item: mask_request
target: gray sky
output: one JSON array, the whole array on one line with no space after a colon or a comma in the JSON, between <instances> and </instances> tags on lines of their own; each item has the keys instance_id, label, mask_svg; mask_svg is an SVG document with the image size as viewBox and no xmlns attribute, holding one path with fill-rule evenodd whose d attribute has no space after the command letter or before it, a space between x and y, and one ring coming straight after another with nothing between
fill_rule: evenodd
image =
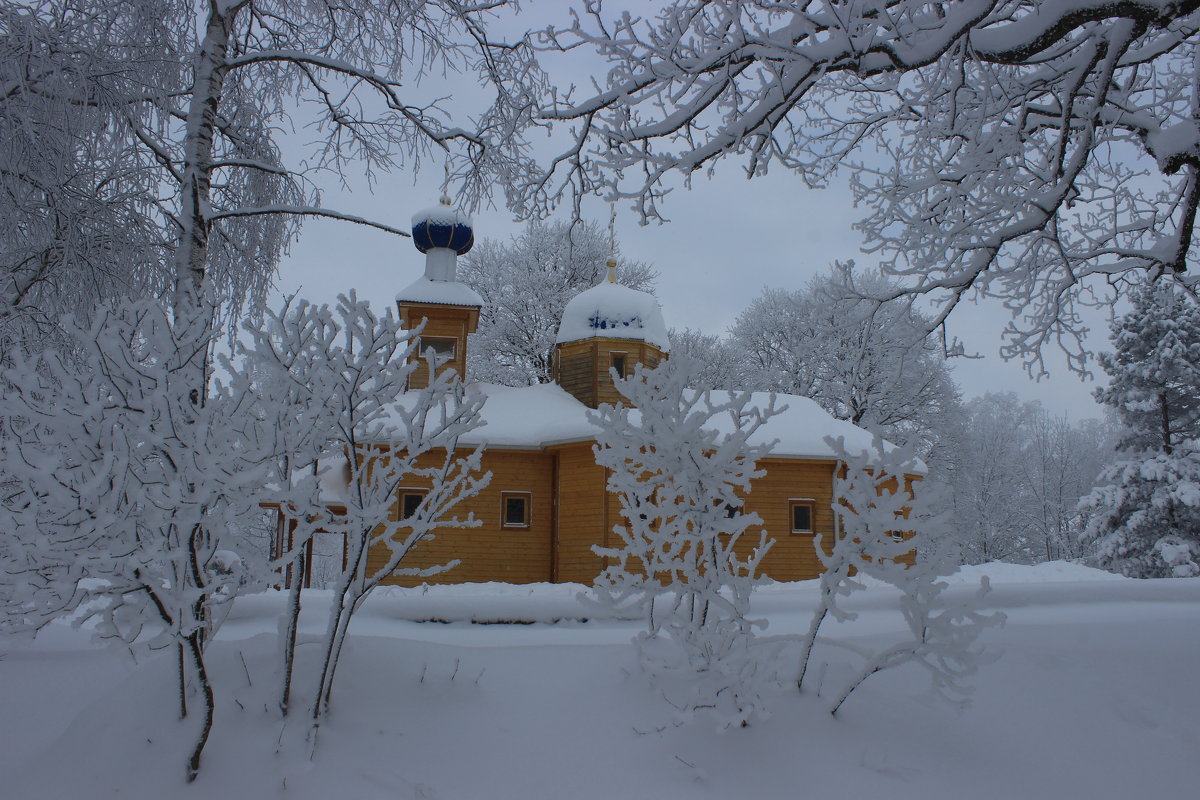
<instances>
[{"instance_id":1,"label":"gray sky","mask_svg":"<svg viewBox=\"0 0 1200 800\"><path fill-rule=\"evenodd\" d=\"M677 189L661 205L671 223L641 227L630 210L618 206L617 232L625 257L651 262L660 274L657 291L668 326L721 334L764 287L800 288L836 260L854 259L867 267L875 262L860 252L861 239L851 226L858 217L843 178L828 190L808 190L800 180L782 170L749 181L731 159L710 179L698 178L690 190ZM423 272L424 259L408 241L359 225L312 219L282 266L278 289L284 294L297 291L312 301L332 302L338 293L356 289L360 297L382 304ZM1081 380L1067 371L1064 360L1056 355L1046 358L1052 377L1034 383L1018 363L1005 362L997 356L1007 312L996 303L960 306L951 318L949 332L982 359L953 358L954 374L967 398L990 391L1015 391L1024 398L1040 400L1049 410L1078 419L1101 414L1090 394L1096 382ZM363 181L351 177L347 187L323 186L323 205L406 228L411 213L435 203L440 192L440 165L432 165L415 180L412 175L383 176L372 193ZM476 213L476 238L508 239L523 227L506 212L493 210ZM582 57L576 64L549 63L560 79L585 84L600 64ZM536 26L563 14L565 4L536 0L525 3L525 15L536 15ZM1099 314L1092 335L1092 348L1107 348L1107 329ZM584 208L585 215L606 224L610 209L598 202ZM453 86L454 103L468 103L473 88ZM522 30L526 22L506 20L498 29ZM442 78L424 89L445 93L446 85Z\"/></svg>"},{"instance_id":2,"label":"gray sky","mask_svg":"<svg viewBox=\"0 0 1200 800\"><path fill-rule=\"evenodd\" d=\"M650 262L660 273L657 290L668 326L721 334L765 286L799 289L836 259L855 258L862 266L874 263L858 251L862 240L851 226L857 215L845 189L807 190L797 178L781 173L748 181L731 168L722 174L670 195L665 206L671 223L639 227L631 212L618 210L617 234L626 257ZM297 292L312 301L333 302L338 293L356 290L360 297L378 303L391 302L395 293L423 273L424 258L409 241L361 226L322 220L306 222L303 235L283 264L278 286L281 293ZM995 303L961 306L951 318L950 332L984 358L951 360L955 376L967 398L990 391L1015 391L1024 398L1040 400L1049 410L1078 419L1101 414L1089 393L1096 384L1068 374L1061 358L1048 359L1053 376L1034 383L1017 363L1003 361L997 354L1007 313ZM324 204L406 228L411 213L436 202L440 186L432 170L413 187L411 177L395 176L381 182L372 193L364 187L326 194ZM475 214L476 238L506 239L518 233L523 225L506 213L493 210ZM1092 336L1094 347L1108 346L1102 318ZM608 208L598 203L585 213L604 224Z\"/></svg>"}]
</instances>

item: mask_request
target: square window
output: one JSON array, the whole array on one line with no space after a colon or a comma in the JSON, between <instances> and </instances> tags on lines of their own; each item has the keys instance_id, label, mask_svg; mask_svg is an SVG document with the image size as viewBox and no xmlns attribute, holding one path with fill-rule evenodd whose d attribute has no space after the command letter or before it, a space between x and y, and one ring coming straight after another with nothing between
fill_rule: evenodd
<instances>
[{"instance_id":1,"label":"square window","mask_svg":"<svg viewBox=\"0 0 1200 800\"><path fill-rule=\"evenodd\" d=\"M433 350L437 363L440 364L455 358L457 341L452 338L421 337L418 344L419 355L424 358L428 350Z\"/></svg>"},{"instance_id":2,"label":"square window","mask_svg":"<svg viewBox=\"0 0 1200 800\"><path fill-rule=\"evenodd\" d=\"M791 502L791 531L794 533L813 533L814 504L810 502Z\"/></svg>"},{"instance_id":3,"label":"square window","mask_svg":"<svg viewBox=\"0 0 1200 800\"><path fill-rule=\"evenodd\" d=\"M502 493L502 504L501 513L502 527L528 527L530 523L530 495L526 493L507 493Z\"/></svg>"}]
</instances>

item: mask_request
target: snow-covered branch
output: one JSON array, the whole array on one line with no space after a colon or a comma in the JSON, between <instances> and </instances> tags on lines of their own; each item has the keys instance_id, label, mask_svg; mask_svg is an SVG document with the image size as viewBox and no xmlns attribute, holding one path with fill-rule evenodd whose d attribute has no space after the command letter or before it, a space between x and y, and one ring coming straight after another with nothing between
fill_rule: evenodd
<instances>
[{"instance_id":1,"label":"snow-covered branch","mask_svg":"<svg viewBox=\"0 0 1200 800\"><path fill-rule=\"evenodd\" d=\"M540 46L565 53L588 49L606 60L609 72L588 94L573 89L557 94L542 112L544 118L571 129L560 155L524 185L522 203L541 214L581 191L629 200L645 219L659 218L661 201L676 181L727 159L739 159L751 177L764 174L773 163L793 171L810 186L824 186L840 168L850 171L857 201L869 210L859 226L888 271L902 280L902 293L924 295L934 308L929 323L943 327L964 298L997 297L1012 309L1005 352L1040 373L1046 345L1062 347L1080 372L1089 365L1077 305L1109 302L1130 274L1185 274L1197 255L1193 238L1200 187L1199 2L1168 0L1000 0L859 2L712 3L674 0L653 17L606 17L603 3L588 0L569 26L542 32Z\"/></svg>"}]
</instances>

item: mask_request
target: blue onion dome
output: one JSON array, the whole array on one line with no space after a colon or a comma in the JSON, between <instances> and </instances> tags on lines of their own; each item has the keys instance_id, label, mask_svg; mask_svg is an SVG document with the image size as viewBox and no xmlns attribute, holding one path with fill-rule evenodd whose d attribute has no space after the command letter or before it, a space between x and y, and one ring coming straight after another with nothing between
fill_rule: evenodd
<instances>
[{"instance_id":1,"label":"blue onion dome","mask_svg":"<svg viewBox=\"0 0 1200 800\"><path fill-rule=\"evenodd\" d=\"M458 209L453 208L449 197L443 196L440 205L417 212L412 218L412 235L414 244L421 253L426 253L435 248L444 248L452 250L459 256L468 252L474 244L473 225L470 215Z\"/></svg>"}]
</instances>

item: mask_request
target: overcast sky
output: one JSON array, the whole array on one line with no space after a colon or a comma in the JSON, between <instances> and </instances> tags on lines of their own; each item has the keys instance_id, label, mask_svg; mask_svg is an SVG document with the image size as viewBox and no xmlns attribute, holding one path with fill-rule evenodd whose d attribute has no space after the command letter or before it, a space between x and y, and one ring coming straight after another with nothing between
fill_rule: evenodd
<instances>
[{"instance_id":1,"label":"overcast sky","mask_svg":"<svg viewBox=\"0 0 1200 800\"><path fill-rule=\"evenodd\" d=\"M721 334L764 287L800 288L836 260L854 259L863 267L875 262L860 252L862 241L851 225L862 214L854 208L844 181L826 190L810 190L797 178L780 169L767 176L748 180L731 160L712 179L699 178L690 190L676 189L661 206L672 222L641 227L630 210L618 206L617 233L625 257L650 262L660 273L657 290L668 326ZM340 292L356 289L360 297L390 303L395 293L423 273L424 259L408 241L360 225L311 219L281 268L280 293L299 292L312 301L332 302ZM1061 357L1047 358L1052 377L1034 383L1019 364L999 359L1000 332L1009 315L997 304L961 305L951 318L949 331L982 359L953 358L954 374L967 398L990 391L1015 391L1023 397L1040 400L1049 410L1078 419L1101 414L1090 395L1096 381L1083 381L1068 372ZM436 203L440 190L441 168L431 168L415 177L411 174L384 175L371 192L363 181L351 178L348 187L325 186L322 204L407 229L412 212ZM476 212L476 238L508 239L524 225L502 210ZM1106 326L1098 315L1092 337L1092 348L1107 348ZM606 225L610 209L597 201L584 214ZM584 80L586 69L580 67L573 80ZM467 93L463 87L454 86L456 99Z\"/></svg>"}]
</instances>

